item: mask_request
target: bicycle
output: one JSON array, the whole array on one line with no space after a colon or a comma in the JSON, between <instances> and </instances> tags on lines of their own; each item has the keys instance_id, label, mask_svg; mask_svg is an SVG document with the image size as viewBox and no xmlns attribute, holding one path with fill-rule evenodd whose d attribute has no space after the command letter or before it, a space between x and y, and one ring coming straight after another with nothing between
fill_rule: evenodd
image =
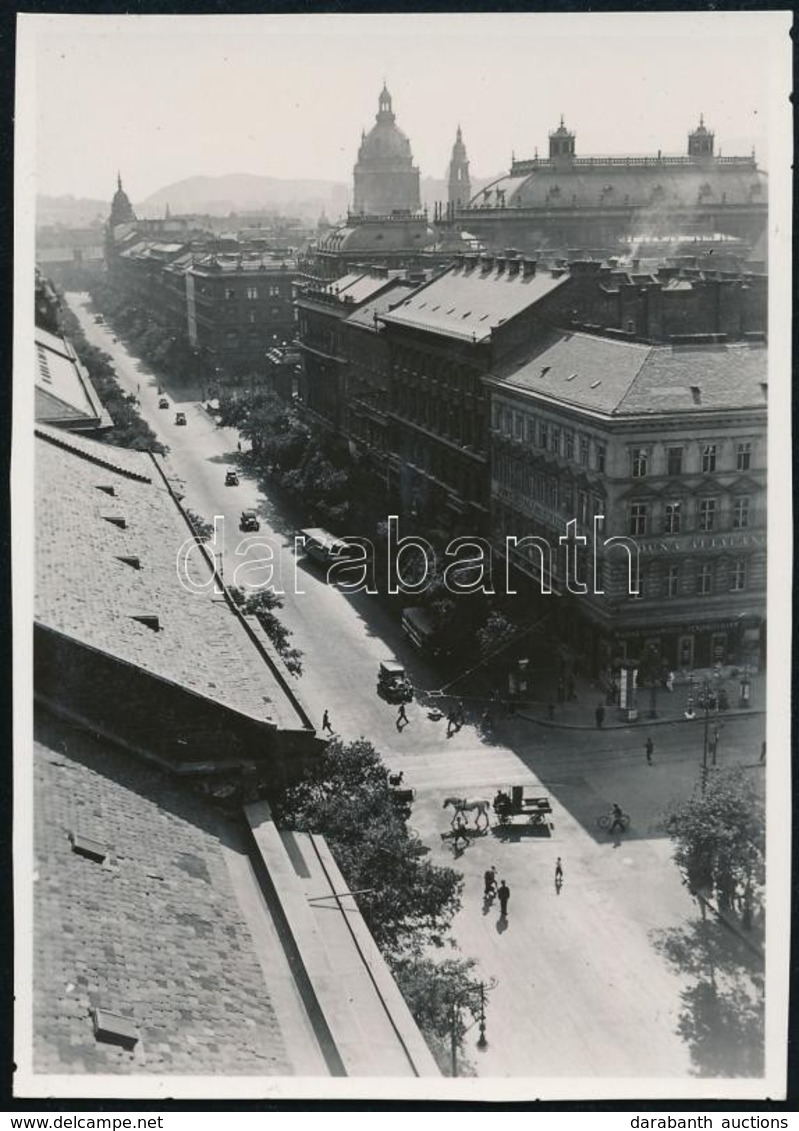
<instances>
[{"instance_id":1,"label":"bicycle","mask_svg":"<svg viewBox=\"0 0 799 1131\"><path fill-rule=\"evenodd\" d=\"M597 823L600 829L604 831L608 831L616 818L613 812L604 813L598 818ZM622 830L626 831L630 824L630 817L627 813L622 813L619 819L621 822Z\"/></svg>"}]
</instances>

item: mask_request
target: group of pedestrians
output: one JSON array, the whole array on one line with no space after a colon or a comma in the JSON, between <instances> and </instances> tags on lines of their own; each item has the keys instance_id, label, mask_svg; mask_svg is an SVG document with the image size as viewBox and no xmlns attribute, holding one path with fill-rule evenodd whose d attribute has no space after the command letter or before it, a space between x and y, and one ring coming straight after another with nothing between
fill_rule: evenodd
<instances>
[{"instance_id":1,"label":"group of pedestrians","mask_svg":"<svg viewBox=\"0 0 799 1131\"><path fill-rule=\"evenodd\" d=\"M497 873L496 866L492 865L484 874L484 903L488 906L496 896L500 907L500 919L504 921L508 919L508 908L510 896L510 889L503 878L497 884ZM563 882L564 871L561 857L557 857L555 866L554 879L556 891L559 895Z\"/></svg>"},{"instance_id":2,"label":"group of pedestrians","mask_svg":"<svg viewBox=\"0 0 799 1131\"><path fill-rule=\"evenodd\" d=\"M499 902L501 919L506 920L510 895L510 890L503 878L497 885L496 871L496 867L493 866L484 873L484 898L486 902L489 902L496 896Z\"/></svg>"}]
</instances>

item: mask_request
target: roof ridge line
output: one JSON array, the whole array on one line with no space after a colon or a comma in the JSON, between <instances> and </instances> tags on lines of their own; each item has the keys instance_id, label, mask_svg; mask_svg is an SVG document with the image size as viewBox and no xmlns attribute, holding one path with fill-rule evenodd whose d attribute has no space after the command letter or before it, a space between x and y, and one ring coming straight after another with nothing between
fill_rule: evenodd
<instances>
[{"instance_id":1,"label":"roof ridge line","mask_svg":"<svg viewBox=\"0 0 799 1131\"><path fill-rule=\"evenodd\" d=\"M34 429L34 436L63 449L101 467L108 469L125 478L145 483L153 483L152 477L126 469L68 442L65 436L50 434L37 425Z\"/></svg>"}]
</instances>

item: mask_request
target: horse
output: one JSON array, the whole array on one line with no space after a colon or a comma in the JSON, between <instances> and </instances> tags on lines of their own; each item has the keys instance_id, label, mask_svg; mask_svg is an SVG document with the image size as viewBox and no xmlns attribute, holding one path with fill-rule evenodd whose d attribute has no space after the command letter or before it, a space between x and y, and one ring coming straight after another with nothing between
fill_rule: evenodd
<instances>
[{"instance_id":1,"label":"horse","mask_svg":"<svg viewBox=\"0 0 799 1131\"><path fill-rule=\"evenodd\" d=\"M453 827L458 817L467 812L476 811L475 818L475 827L479 828L480 817L485 817L486 828L490 825L489 810L490 800L476 798L470 799L451 796L445 799L442 807L446 808L451 805L455 810L452 821Z\"/></svg>"}]
</instances>

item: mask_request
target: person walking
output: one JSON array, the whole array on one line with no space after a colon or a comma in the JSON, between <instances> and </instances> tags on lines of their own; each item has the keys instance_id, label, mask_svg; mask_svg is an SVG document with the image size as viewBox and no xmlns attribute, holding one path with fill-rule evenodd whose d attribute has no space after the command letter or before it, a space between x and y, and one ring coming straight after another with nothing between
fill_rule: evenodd
<instances>
[{"instance_id":1,"label":"person walking","mask_svg":"<svg viewBox=\"0 0 799 1131\"><path fill-rule=\"evenodd\" d=\"M507 918L507 912L510 895L510 891L504 879L500 883L497 893L500 905L500 912L503 919Z\"/></svg>"},{"instance_id":2,"label":"person walking","mask_svg":"<svg viewBox=\"0 0 799 1131\"><path fill-rule=\"evenodd\" d=\"M330 721L329 712L326 708L323 715L322 726L322 730L325 730L332 735L334 732Z\"/></svg>"},{"instance_id":3,"label":"person walking","mask_svg":"<svg viewBox=\"0 0 799 1131\"><path fill-rule=\"evenodd\" d=\"M766 739L762 743L760 755L759 760L759 764L765 764L766 760Z\"/></svg>"},{"instance_id":4,"label":"person walking","mask_svg":"<svg viewBox=\"0 0 799 1131\"><path fill-rule=\"evenodd\" d=\"M453 832L453 847L457 849L458 840L463 840L466 847L470 844L465 819L460 813L455 821Z\"/></svg>"},{"instance_id":5,"label":"person walking","mask_svg":"<svg viewBox=\"0 0 799 1131\"><path fill-rule=\"evenodd\" d=\"M555 884L557 889L559 889L563 882L563 870L561 858L559 856L556 861L555 870Z\"/></svg>"},{"instance_id":6,"label":"person walking","mask_svg":"<svg viewBox=\"0 0 799 1131\"><path fill-rule=\"evenodd\" d=\"M603 705L599 704L596 708L595 713L596 725L598 729L601 729L603 725L605 714L605 710Z\"/></svg>"},{"instance_id":7,"label":"person walking","mask_svg":"<svg viewBox=\"0 0 799 1131\"><path fill-rule=\"evenodd\" d=\"M455 719L457 729L460 730L465 722L465 713L463 700L458 703Z\"/></svg>"},{"instance_id":8,"label":"person walking","mask_svg":"<svg viewBox=\"0 0 799 1131\"><path fill-rule=\"evenodd\" d=\"M396 723L397 730L401 732L404 726L409 724L410 721L407 716L405 703L403 701L399 707Z\"/></svg>"},{"instance_id":9,"label":"person walking","mask_svg":"<svg viewBox=\"0 0 799 1131\"><path fill-rule=\"evenodd\" d=\"M496 867L492 865L493 866L484 873L484 897L488 899L492 898L497 892Z\"/></svg>"},{"instance_id":10,"label":"person walking","mask_svg":"<svg viewBox=\"0 0 799 1131\"><path fill-rule=\"evenodd\" d=\"M652 756L654 748L654 744L651 737L647 737L645 745L646 758L647 764L652 765Z\"/></svg>"},{"instance_id":11,"label":"person walking","mask_svg":"<svg viewBox=\"0 0 799 1131\"><path fill-rule=\"evenodd\" d=\"M456 712L454 708L450 708L448 715L447 738L451 737L452 733L458 729Z\"/></svg>"}]
</instances>

